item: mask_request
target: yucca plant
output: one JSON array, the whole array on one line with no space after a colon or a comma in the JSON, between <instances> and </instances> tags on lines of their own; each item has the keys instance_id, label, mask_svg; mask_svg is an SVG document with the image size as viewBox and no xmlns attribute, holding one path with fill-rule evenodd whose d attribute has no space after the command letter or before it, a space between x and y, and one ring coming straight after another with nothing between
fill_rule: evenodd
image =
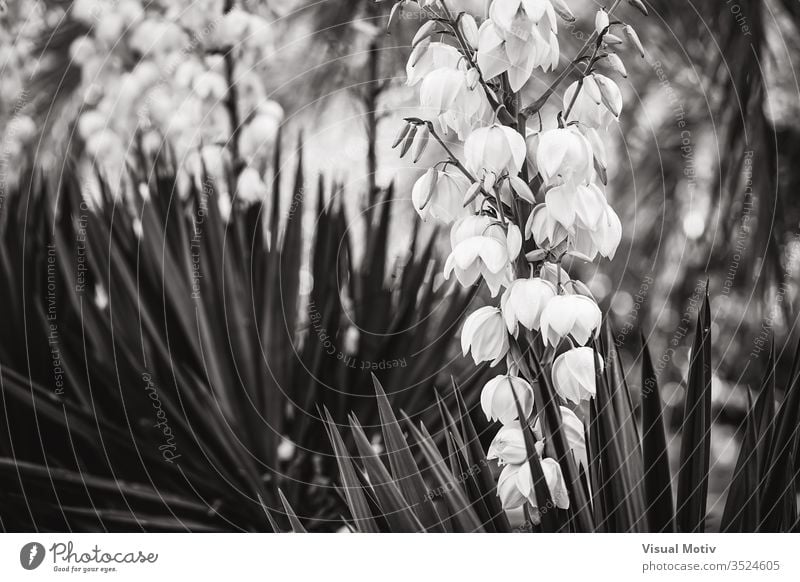
<instances>
[{"instance_id":1,"label":"yucca plant","mask_svg":"<svg viewBox=\"0 0 800 582\"><path fill-rule=\"evenodd\" d=\"M356 266L338 186L318 185L315 232L304 232L301 222L307 195L300 152L289 209L281 209L280 171L272 173L274 187L269 206L234 200L229 219L222 216L218 204L222 184L208 175L197 177L188 196L178 196L176 170L166 155L154 160L141 153L131 167L127 188L116 198L106 180L99 179L101 201L88 205L75 171L67 170L59 181L33 171L8 195L0 226L0 303L4 322L0 337L0 379L2 383L0 442L0 514L4 530L150 531L269 530L290 525L277 490L299 511L306 529L340 529L343 505L330 481L336 470L320 408L342 422L351 409L375 426L380 423L370 404L373 372L396 391L393 404L415 412L432 408L438 374L446 367L450 343L470 296L434 279L433 238L421 244L415 231L408 254L389 272L388 229L393 190L384 191L379 213L367 229L368 255ZM354 342L351 327L371 336ZM301 293L301 271L307 267L306 292ZM273 168L281 169L281 148L277 148ZM310 257L301 249L312 237Z\"/></svg>"},{"instance_id":2,"label":"yucca plant","mask_svg":"<svg viewBox=\"0 0 800 582\"><path fill-rule=\"evenodd\" d=\"M680 459L676 476L670 469L664 417L655 370L643 337L640 405L634 406L621 361L609 332L596 346L606 364L596 367L597 393L588 410L586 463L580 462L561 432L560 406L565 403L554 391L548 373L537 354L530 350L522 359L536 378L536 400L542 428L522 425L537 508L510 518L498 501L492 463L487 458L479 437L485 427L465 404L457 387L438 403L444 443L439 445L423 423L417 424L405 413L399 422L377 380L376 389L387 452L382 460L370 448L355 414L349 418L350 430L356 441L355 451L346 448L340 428L329 418L331 437L339 462L341 485L350 510L350 527L357 531L507 532L514 531L573 532L706 532L711 426L711 346L709 301L707 295L697 320L682 420ZM772 351L770 369L742 430L744 436L719 529L726 532L798 532L797 485L798 420L800 416L800 388L796 353L792 374L778 409ZM541 443L562 468L570 501L569 510L558 509L551 496L536 447Z\"/></svg>"}]
</instances>

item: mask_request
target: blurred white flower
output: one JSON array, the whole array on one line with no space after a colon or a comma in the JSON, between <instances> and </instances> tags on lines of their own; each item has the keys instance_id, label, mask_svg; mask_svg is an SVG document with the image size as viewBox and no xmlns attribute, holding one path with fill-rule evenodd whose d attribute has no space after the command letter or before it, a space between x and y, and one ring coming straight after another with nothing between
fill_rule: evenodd
<instances>
[{"instance_id":1,"label":"blurred white flower","mask_svg":"<svg viewBox=\"0 0 800 582\"><path fill-rule=\"evenodd\" d=\"M526 419L533 412L534 394L533 389L529 383L522 378L510 375L499 375L486 383L481 392L481 407L488 421L498 420L505 425L518 420L518 413L514 397L515 393Z\"/></svg>"},{"instance_id":2,"label":"blurred white flower","mask_svg":"<svg viewBox=\"0 0 800 582\"><path fill-rule=\"evenodd\" d=\"M129 46L144 56L162 57L173 51L179 51L184 48L188 40L186 34L178 24L159 18L147 18L139 22L133 29L129 41Z\"/></svg>"},{"instance_id":3,"label":"blurred white flower","mask_svg":"<svg viewBox=\"0 0 800 582\"><path fill-rule=\"evenodd\" d=\"M497 124L477 129L471 133L465 142L464 147L467 168L481 180L485 175L490 182L486 185L491 188L495 180L505 173L512 175L517 175L524 164L527 150L524 138L516 131L509 127Z\"/></svg>"},{"instance_id":4,"label":"blurred white flower","mask_svg":"<svg viewBox=\"0 0 800 582\"><path fill-rule=\"evenodd\" d=\"M495 307L487 306L478 309L467 317L462 330L461 337L462 352L465 357L470 351L476 364L487 361L491 362L490 366L494 366L504 358L509 349L509 341L500 309Z\"/></svg>"},{"instance_id":5,"label":"blurred white flower","mask_svg":"<svg viewBox=\"0 0 800 582\"><path fill-rule=\"evenodd\" d=\"M118 135L109 129L103 128L91 134L86 141L86 150L88 154L97 160L105 161L112 160L119 156L124 154L124 146Z\"/></svg>"},{"instance_id":6,"label":"blurred white flower","mask_svg":"<svg viewBox=\"0 0 800 582\"><path fill-rule=\"evenodd\" d=\"M228 91L227 80L221 75L212 71L206 71L194 77L192 88L195 93L200 99L209 100L216 103L224 99Z\"/></svg>"},{"instance_id":7,"label":"blurred white flower","mask_svg":"<svg viewBox=\"0 0 800 582\"><path fill-rule=\"evenodd\" d=\"M206 67L198 61L193 59L186 59L176 67L173 78L175 82L179 87L188 88L192 87L197 77L201 75L206 71Z\"/></svg>"},{"instance_id":8,"label":"blurred white flower","mask_svg":"<svg viewBox=\"0 0 800 582\"><path fill-rule=\"evenodd\" d=\"M568 350L556 358L552 367L552 376L556 392L564 398L576 404L594 397L596 393L595 360L595 351L589 347L579 347ZM598 359L601 372L603 368L602 359Z\"/></svg>"},{"instance_id":9,"label":"blurred white flower","mask_svg":"<svg viewBox=\"0 0 800 582\"><path fill-rule=\"evenodd\" d=\"M460 173L441 171L431 168L417 180L412 189L412 201L415 209L423 221L433 218L445 223L449 223L471 211L463 207L463 198L470 186L470 182Z\"/></svg>"},{"instance_id":10,"label":"blurred white flower","mask_svg":"<svg viewBox=\"0 0 800 582\"><path fill-rule=\"evenodd\" d=\"M540 278L515 279L503 294L501 301L501 308L509 333L516 337L518 333L518 328L520 324L528 330L538 330L540 325L540 317L549 300L557 295L556 287L551 283Z\"/></svg>"},{"instance_id":11,"label":"blurred white flower","mask_svg":"<svg viewBox=\"0 0 800 582\"><path fill-rule=\"evenodd\" d=\"M79 36L72 41L69 50L69 55L72 61L79 66L83 66L96 57L98 50L94 40L88 36Z\"/></svg>"},{"instance_id":12,"label":"blurred white flower","mask_svg":"<svg viewBox=\"0 0 800 582\"><path fill-rule=\"evenodd\" d=\"M513 464L519 464L527 461L527 454L525 444L524 433L519 425L508 425L502 427L495 436L487 452L486 458L489 460L497 459L499 465Z\"/></svg>"},{"instance_id":13,"label":"blurred white flower","mask_svg":"<svg viewBox=\"0 0 800 582\"><path fill-rule=\"evenodd\" d=\"M577 184L590 182L594 172L592 150L588 141L579 130L573 127L554 129L540 133L536 156L536 165L546 185L557 185L565 183Z\"/></svg>"},{"instance_id":14,"label":"blurred white flower","mask_svg":"<svg viewBox=\"0 0 800 582\"><path fill-rule=\"evenodd\" d=\"M77 126L78 133L83 140L87 140L90 136L99 131L106 128L108 121L105 115L95 110L83 112L78 119Z\"/></svg>"},{"instance_id":15,"label":"blurred white flower","mask_svg":"<svg viewBox=\"0 0 800 582\"><path fill-rule=\"evenodd\" d=\"M22 114L17 114L10 121L6 130L8 135L11 136L20 143L25 143L32 139L36 134L37 129L36 124L30 116Z\"/></svg>"},{"instance_id":16,"label":"blurred white flower","mask_svg":"<svg viewBox=\"0 0 800 582\"><path fill-rule=\"evenodd\" d=\"M570 334L578 344L583 345L587 343L589 339L598 336L602 319L601 311L595 302L591 299L582 295L558 295L549 301L541 316L541 331L545 344L557 347L560 341Z\"/></svg>"},{"instance_id":17,"label":"blurred white flower","mask_svg":"<svg viewBox=\"0 0 800 582\"><path fill-rule=\"evenodd\" d=\"M239 146L242 157L248 162L252 162L260 156L266 155L272 148L276 140L281 121L274 114L266 113L259 113L246 125L241 130L239 137Z\"/></svg>"},{"instance_id":18,"label":"blurred white flower","mask_svg":"<svg viewBox=\"0 0 800 582\"><path fill-rule=\"evenodd\" d=\"M254 203L263 201L268 193L268 189L257 170L251 167L247 167L242 170L237 180L237 200L244 203Z\"/></svg>"},{"instance_id":19,"label":"blurred white flower","mask_svg":"<svg viewBox=\"0 0 800 582\"><path fill-rule=\"evenodd\" d=\"M248 33L251 15L245 11L238 7L234 7L224 15L217 29L217 40L222 47L231 47L236 45L244 40Z\"/></svg>"},{"instance_id":20,"label":"blurred white flower","mask_svg":"<svg viewBox=\"0 0 800 582\"><path fill-rule=\"evenodd\" d=\"M518 228L513 224L503 225L491 217L481 216L468 216L457 221L451 229L451 252L446 261L443 274L447 280L454 271L459 282L464 286L472 285L482 276L485 280L494 298L502 287L511 283L511 262L517 258L521 248L522 238Z\"/></svg>"}]
</instances>

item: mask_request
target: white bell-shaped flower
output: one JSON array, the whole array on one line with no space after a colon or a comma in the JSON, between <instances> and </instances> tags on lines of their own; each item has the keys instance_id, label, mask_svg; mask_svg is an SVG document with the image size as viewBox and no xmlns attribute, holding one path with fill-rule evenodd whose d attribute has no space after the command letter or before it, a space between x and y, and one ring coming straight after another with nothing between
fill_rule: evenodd
<instances>
[{"instance_id":1,"label":"white bell-shaped flower","mask_svg":"<svg viewBox=\"0 0 800 582\"><path fill-rule=\"evenodd\" d=\"M519 464L527 461L527 454L524 435L522 428L517 424L503 426L498 432L490 445L486 458L489 460L497 459L499 465L513 464Z\"/></svg>"},{"instance_id":2,"label":"white bell-shaped flower","mask_svg":"<svg viewBox=\"0 0 800 582\"><path fill-rule=\"evenodd\" d=\"M576 127L567 127L549 130L540 134L536 158L536 164L546 185L557 185L566 183L577 184L590 182L594 172L593 161L593 154L589 142Z\"/></svg>"},{"instance_id":3,"label":"white bell-shaped flower","mask_svg":"<svg viewBox=\"0 0 800 582\"><path fill-rule=\"evenodd\" d=\"M565 112L570 104L574 104L570 113L570 118L589 128L600 129L605 129L611 121L618 119L622 105L622 97L618 87L611 79L599 74L593 74L586 77L581 81L575 81L566 89L563 99L564 108ZM604 93L608 93L608 101L604 97ZM579 90L577 97L574 95Z\"/></svg>"},{"instance_id":4,"label":"white bell-shaped flower","mask_svg":"<svg viewBox=\"0 0 800 582\"><path fill-rule=\"evenodd\" d=\"M551 498L556 507L560 509L569 509L569 497L568 492L561 468L556 460L549 458L541 458L540 463ZM529 463L523 463L517 473L517 477L516 482L521 494L530 502L532 506L538 507L538 503L536 498L532 476Z\"/></svg>"},{"instance_id":5,"label":"white bell-shaped flower","mask_svg":"<svg viewBox=\"0 0 800 582\"><path fill-rule=\"evenodd\" d=\"M552 376L556 392L564 398L576 404L592 398L596 395L595 352L591 347L579 347L568 350L555 359L552 369ZM598 357L599 367L602 372L603 366L602 359Z\"/></svg>"},{"instance_id":6,"label":"white bell-shaped flower","mask_svg":"<svg viewBox=\"0 0 800 582\"><path fill-rule=\"evenodd\" d=\"M551 188L547 193L545 199L549 215L560 223L567 229L571 229L576 222L586 229L594 229L605 214L608 205L602 191L594 184L565 184Z\"/></svg>"},{"instance_id":7,"label":"white bell-shaped flower","mask_svg":"<svg viewBox=\"0 0 800 582\"><path fill-rule=\"evenodd\" d=\"M518 485L518 480L519 472L523 467L529 471L528 463L524 463L517 465L506 465L498 478L497 489L497 494L504 510L509 510L518 508L524 505L529 498L522 493Z\"/></svg>"},{"instance_id":8,"label":"white bell-shaped flower","mask_svg":"<svg viewBox=\"0 0 800 582\"><path fill-rule=\"evenodd\" d=\"M440 42L424 41L416 45L412 52L406 67L407 79L407 85L412 86L418 84L432 71L444 68L457 69L462 58L460 52L453 46Z\"/></svg>"},{"instance_id":9,"label":"white bell-shaped flower","mask_svg":"<svg viewBox=\"0 0 800 582\"><path fill-rule=\"evenodd\" d=\"M504 359L509 349L509 340L500 309L492 306L487 306L477 310L468 316L464 324L461 335L461 343L463 355L471 354L475 363L490 361L492 367Z\"/></svg>"},{"instance_id":10,"label":"white bell-shaped flower","mask_svg":"<svg viewBox=\"0 0 800 582\"><path fill-rule=\"evenodd\" d=\"M501 301L501 307L508 330L516 338L519 325L529 330L538 330L540 325L540 317L549 300L558 295L555 285L538 277L536 278L518 279L511 283L503 295Z\"/></svg>"},{"instance_id":11,"label":"white bell-shaped flower","mask_svg":"<svg viewBox=\"0 0 800 582\"><path fill-rule=\"evenodd\" d=\"M512 91L519 91L530 78L534 68L540 67L545 71L554 68L558 64L559 52L555 11L549 0L494 0L490 7L488 20L484 22L479 32L478 53L478 63L486 79L491 79L503 73L507 73Z\"/></svg>"},{"instance_id":12,"label":"white bell-shaped flower","mask_svg":"<svg viewBox=\"0 0 800 582\"><path fill-rule=\"evenodd\" d=\"M571 409L564 406L559 406L562 419L562 428L566 438L567 444L573 453L576 463L588 469L588 461L585 436L585 431L583 423ZM542 440L544 436L541 426L541 420L539 417L533 427L534 433L537 439Z\"/></svg>"},{"instance_id":13,"label":"white bell-shaped flower","mask_svg":"<svg viewBox=\"0 0 800 582\"><path fill-rule=\"evenodd\" d=\"M558 246L568 238L569 232L553 217L545 203L536 206L530 214L526 223L525 230L525 234L526 240L532 237L538 246L543 249L549 249Z\"/></svg>"},{"instance_id":14,"label":"white bell-shaped flower","mask_svg":"<svg viewBox=\"0 0 800 582\"><path fill-rule=\"evenodd\" d=\"M242 157L251 162L264 157L271 151L277 137L281 121L281 119L272 113L263 113L259 112L251 121L241 128L239 136L239 146Z\"/></svg>"},{"instance_id":15,"label":"white bell-shaped flower","mask_svg":"<svg viewBox=\"0 0 800 582\"><path fill-rule=\"evenodd\" d=\"M613 259L622 237L622 225L617 215L611 206L606 204L601 218L592 230L581 227L576 227L570 238L574 250L592 260L599 254L609 259Z\"/></svg>"},{"instance_id":16,"label":"white bell-shaped flower","mask_svg":"<svg viewBox=\"0 0 800 582\"><path fill-rule=\"evenodd\" d=\"M426 115L433 119L437 119L443 132L447 133L448 129L453 129L462 140L476 123L482 119L488 105L485 96L478 87L470 87L466 73L460 69L440 68L425 77L420 88L420 103Z\"/></svg>"},{"instance_id":17,"label":"white bell-shaped flower","mask_svg":"<svg viewBox=\"0 0 800 582\"><path fill-rule=\"evenodd\" d=\"M463 198L470 186L470 182L460 173L441 171L431 168L417 180L412 190L412 201L415 209L424 222L431 218L447 223L450 223L469 212L463 205Z\"/></svg>"},{"instance_id":18,"label":"white bell-shaped flower","mask_svg":"<svg viewBox=\"0 0 800 582\"><path fill-rule=\"evenodd\" d=\"M517 226L513 224L503 225L490 217L481 215L462 218L454 224L451 230L451 252L446 261L443 274L447 280L454 271L457 278L463 286L473 285L481 276L485 279L493 297L497 296L501 288L511 283L511 262L516 259L520 251L522 242L521 234Z\"/></svg>"},{"instance_id":19,"label":"white bell-shaped flower","mask_svg":"<svg viewBox=\"0 0 800 582\"><path fill-rule=\"evenodd\" d=\"M505 425L518 420L518 412L516 402L517 400L526 418L533 412L534 394L533 389L529 383L522 378L510 375L500 375L487 382L481 393L481 407L488 421L498 420Z\"/></svg>"},{"instance_id":20,"label":"white bell-shaped flower","mask_svg":"<svg viewBox=\"0 0 800 582\"><path fill-rule=\"evenodd\" d=\"M506 172L510 175L518 175L525 161L526 149L525 139L516 131L509 127L498 124L494 124L490 126L477 129L471 133L465 142L464 147L467 168L474 174L481 178L485 172L499 177Z\"/></svg>"},{"instance_id":21,"label":"white bell-shaped flower","mask_svg":"<svg viewBox=\"0 0 800 582\"><path fill-rule=\"evenodd\" d=\"M602 314L596 303L591 299L582 295L558 295L549 301L542 314L540 322L541 326L541 331L545 344L557 347L560 341L570 334L579 345L585 344L593 337L598 336L602 319Z\"/></svg>"}]
</instances>

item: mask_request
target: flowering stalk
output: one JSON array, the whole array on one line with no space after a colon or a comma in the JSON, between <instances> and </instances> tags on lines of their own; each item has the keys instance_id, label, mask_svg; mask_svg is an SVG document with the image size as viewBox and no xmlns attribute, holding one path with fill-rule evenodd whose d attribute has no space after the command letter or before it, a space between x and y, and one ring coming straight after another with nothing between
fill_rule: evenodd
<instances>
[{"instance_id":1,"label":"flowering stalk","mask_svg":"<svg viewBox=\"0 0 800 582\"><path fill-rule=\"evenodd\" d=\"M499 306L483 306L467 317L461 335L463 354L494 366L505 360L507 373L491 379L483 389L480 402L488 420L503 424L486 455L504 467L497 486L504 508L537 507L524 431L532 429L537 438L535 449L553 504L563 510L571 505L562 465L547 442L557 430L579 464L587 464L582 422L566 404L578 405L595 397L595 368L604 364L591 346L601 327L602 314L586 285L571 278L561 265L566 255L585 261L613 257L621 239L621 223L604 195L607 159L603 131L622 114L622 94L614 81L596 70L602 64L625 77L625 67L614 49L624 41L615 32L622 31L639 53L643 50L633 28L611 16L621 0L596 14L595 30L579 53L531 106L519 109L520 93L537 69L554 71L560 60L557 17L571 22L575 19L564 0L491 0L487 16L458 11L459 0L400 0L393 11L416 3L430 19L417 32L407 67L408 85L420 85L421 115L407 118L395 143L403 157L412 151L415 163L433 140L445 155L416 182L411 198L420 217L451 224L451 251L444 268L445 279L455 276L464 287L485 281L493 298L500 296ZM540 419L534 400L537 373L550 373L559 403L562 426L551 427ZM542 119L541 110L576 67L580 76L563 92L561 111L552 119ZM534 375L521 358L532 345L545 355L545 367ZM463 145L463 159L458 157L444 137L454 132ZM539 126L529 129L526 119L537 113ZM523 239L530 241L523 254Z\"/></svg>"}]
</instances>

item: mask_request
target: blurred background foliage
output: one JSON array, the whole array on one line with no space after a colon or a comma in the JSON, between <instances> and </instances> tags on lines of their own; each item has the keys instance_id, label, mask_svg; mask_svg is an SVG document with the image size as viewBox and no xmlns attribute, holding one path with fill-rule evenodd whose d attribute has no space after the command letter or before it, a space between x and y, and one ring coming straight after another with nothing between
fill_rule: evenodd
<instances>
[{"instance_id":1,"label":"blurred background foliage","mask_svg":"<svg viewBox=\"0 0 800 582\"><path fill-rule=\"evenodd\" d=\"M261 177L248 191L270 211L278 204L269 195L267 171L280 130L286 143L305 143L305 176L321 175L338 186L321 189L327 199L339 198L356 265L369 259L369 227L391 184L395 199L387 226L387 260L393 260L419 236L424 240L435 233L411 228L417 217L407 200L418 169L402 163L390 148L400 117L416 110L412 91L404 86L404 66L416 18L400 19L384 34L391 2L354 1L112 0L9 1L0 29L0 125L3 129L1 164L3 197L21 182L19 168L29 165L45 168L44 179L57 181L67 166L81 175L81 188L100 197L98 174L107 177L110 190L125 181L137 147L157 149L167 142L176 158L176 180L185 191L203 171L222 176L253 167ZM797 66L800 10L792 0L732 0L720 3L648 0L649 17L630 15L648 53L643 60L631 49L626 63L630 77L622 82L627 109L612 145L608 193L625 226L625 238L613 262L594 266L575 265L611 318L624 366L640 359L640 329L648 339L671 427L679 427L688 366L691 328L708 281L714 338L712 463L721 468L713 475L724 481L735 460L737 436L745 416L748 388L758 390L773 336L777 345L778 376L787 375L796 315L797 270L800 251L800 204L794 195L800 176L793 159L799 150ZM579 48L598 2L572 1L578 23L560 26L562 43ZM281 162L283 209L291 206L293 173L299 154L285 149ZM231 213L232 182L220 178L220 204L224 215ZM316 211L308 205L301 240L309 251ZM533 80L526 89L531 101L553 80L545 76ZM131 185L125 183L115 195L123 200ZM473 10L484 2L467 0ZM227 17L232 11L247 18Z\"/></svg>"}]
</instances>

